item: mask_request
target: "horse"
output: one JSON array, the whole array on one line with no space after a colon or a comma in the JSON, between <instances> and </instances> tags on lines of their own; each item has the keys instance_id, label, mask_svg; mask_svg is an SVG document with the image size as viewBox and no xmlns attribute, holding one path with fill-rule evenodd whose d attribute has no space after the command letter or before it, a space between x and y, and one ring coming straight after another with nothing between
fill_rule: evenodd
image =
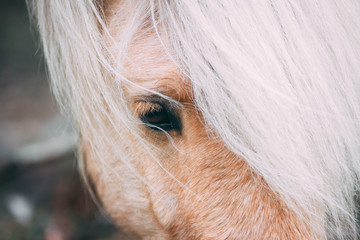
<instances>
[{"instance_id":1,"label":"horse","mask_svg":"<svg viewBox=\"0 0 360 240\"><path fill-rule=\"evenodd\" d=\"M119 226L142 239L357 239L356 202L359 188L360 158L360 2L356 0L289 0L285 1L267 0L246 1L242 0L71 0L28 0L28 8L38 31L54 95L63 113L69 116L79 135L79 167L87 184L91 185L101 204Z\"/></svg>"}]
</instances>

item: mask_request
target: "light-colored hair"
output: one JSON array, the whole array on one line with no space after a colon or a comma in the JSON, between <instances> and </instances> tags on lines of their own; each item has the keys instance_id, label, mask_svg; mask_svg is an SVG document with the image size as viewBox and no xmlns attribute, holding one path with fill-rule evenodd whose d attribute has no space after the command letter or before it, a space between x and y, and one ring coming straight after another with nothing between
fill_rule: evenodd
<instances>
[{"instance_id":1,"label":"light-colored hair","mask_svg":"<svg viewBox=\"0 0 360 240\"><path fill-rule=\"evenodd\" d=\"M34 0L28 5L36 17L54 93L63 110L72 116L79 131L86 129L92 148L112 147L106 125L111 125L113 133L120 133L119 125L136 136L142 144L146 144L134 126L134 117L129 109L121 87L124 82L130 82L120 75L121 65L126 57L128 47L137 32L149 29L166 32L173 52L172 57L183 72L191 81L195 104L202 114L209 130L219 136L230 150L245 159L254 171L263 177L273 191L302 219L307 219L314 232L324 235L320 212L326 211L327 222L326 233L339 239L355 236L356 226L354 197L359 189L360 153L360 2L356 0L290 0L286 1L268 0L251 1L221 0L202 1L198 0L140 0L128 1L115 15L121 16L122 12L131 11L127 20L121 22L120 42L108 43L114 41L107 32L108 23L104 15L102 1L66 0ZM119 158L131 168L128 153L116 148ZM119 64L114 67L114 57Z\"/></svg>"}]
</instances>

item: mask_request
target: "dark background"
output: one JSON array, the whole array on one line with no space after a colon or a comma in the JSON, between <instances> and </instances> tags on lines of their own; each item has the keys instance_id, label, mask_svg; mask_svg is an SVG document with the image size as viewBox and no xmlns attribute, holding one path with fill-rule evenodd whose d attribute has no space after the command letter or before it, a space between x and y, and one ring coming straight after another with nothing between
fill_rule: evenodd
<instances>
[{"instance_id":1,"label":"dark background","mask_svg":"<svg viewBox=\"0 0 360 240\"><path fill-rule=\"evenodd\" d=\"M123 235L119 233L106 217L97 210L82 184L81 179L77 171L75 153L76 136L69 125L66 119L59 114L57 107L50 93L45 70L43 57L34 33L30 26L26 7L25 0L0 0L0 240L35 240L43 239L47 240L114 239L123 239Z\"/></svg>"}]
</instances>

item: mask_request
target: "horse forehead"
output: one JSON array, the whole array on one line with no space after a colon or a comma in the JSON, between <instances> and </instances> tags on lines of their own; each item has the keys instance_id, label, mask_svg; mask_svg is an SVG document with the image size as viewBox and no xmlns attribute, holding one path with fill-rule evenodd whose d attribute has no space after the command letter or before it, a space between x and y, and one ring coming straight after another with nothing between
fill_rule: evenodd
<instances>
[{"instance_id":1,"label":"horse forehead","mask_svg":"<svg viewBox=\"0 0 360 240\"><path fill-rule=\"evenodd\" d=\"M165 47L166 42L164 42L157 37L156 34L150 33L136 38L131 44L128 51L127 58L124 65L124 75L133 82L145 88L161 92L173 97L179 98L180 97L175 95L183 95L187 90L186 85L186 81L183 77L180 70L170 56L171 52L170 48ZM141 89L129 86L129 92L134 95L141 94Z\"/></svg>"}]
</instances>

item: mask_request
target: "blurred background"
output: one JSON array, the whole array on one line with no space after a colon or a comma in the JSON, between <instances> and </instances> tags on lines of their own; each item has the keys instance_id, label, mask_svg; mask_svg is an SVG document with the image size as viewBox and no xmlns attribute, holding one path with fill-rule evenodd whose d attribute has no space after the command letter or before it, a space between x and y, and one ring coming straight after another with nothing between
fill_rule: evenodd
<instances>
[{"instance_id":1,"label":"blurred background","mask_svg":"<svg viewBox=\"0 0 360 240\"><path fill-rule=\"evenodd\" d=\"M60 115L55 102L51 96L44 67L43 57L29 24L25 0L0 0L0 240L35 240L43 239L47 240L114 239L124 239L123 233L117 231L114 226L94 205L86 190L82 185L80 176L77 172L75 153L76 137L65 118Z\"/></svg>"}]
</instances>

